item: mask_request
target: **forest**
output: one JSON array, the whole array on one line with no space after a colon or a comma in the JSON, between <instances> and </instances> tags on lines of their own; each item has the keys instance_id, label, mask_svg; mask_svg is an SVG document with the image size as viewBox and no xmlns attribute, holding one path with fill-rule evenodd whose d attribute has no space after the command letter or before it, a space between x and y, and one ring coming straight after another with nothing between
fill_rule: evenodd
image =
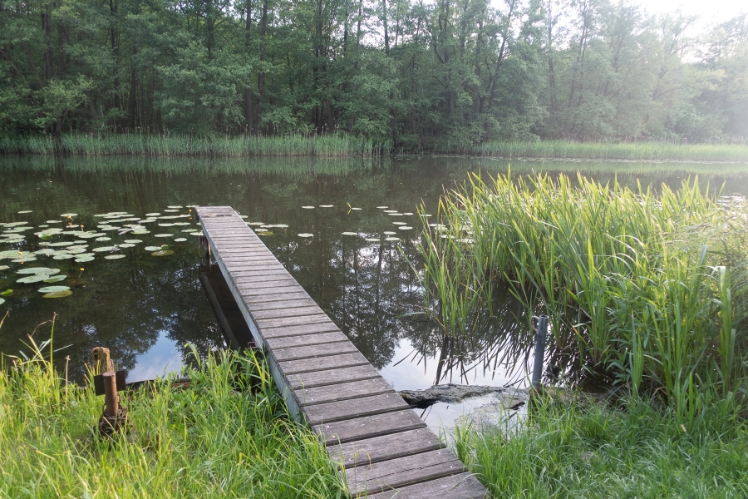
<instances>
[{"instance_id":1,"label":"forest","mask_svg":"<svg viewBox=\"0 0 748 499\"><path fill-rule=\"evenodd\" d=\"M428 150L445 143L477 144L532 140L719 142L744 142L748 134L748 18L745 14L693 34L696 19L678 13L653 17L637 6L600 0L391 0L0 0L0 136L13 137L119 134L169 134L208 137L222 135L348 135L388 144L399 150Z\"/></svg>"}]
</instances>

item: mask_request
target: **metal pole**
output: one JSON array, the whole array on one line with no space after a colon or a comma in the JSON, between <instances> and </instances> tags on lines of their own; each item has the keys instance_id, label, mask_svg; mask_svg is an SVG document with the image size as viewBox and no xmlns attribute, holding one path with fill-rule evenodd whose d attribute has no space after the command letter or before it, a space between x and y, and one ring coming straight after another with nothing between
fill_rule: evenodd
<instances>
[{"instance_id":1,"label":"metal pole","mask_svg":"<svg viewBox=\"0 0 748 499\"><path fill-rule=\"evenodd\" d=\"M539 393L541 389L541 381L544 357L545 346L548 323L548 315L541 315L538 319L536 334L535 357L534 362L532 380L532 387L534 391Z\"/></svg>"}]
</instances>

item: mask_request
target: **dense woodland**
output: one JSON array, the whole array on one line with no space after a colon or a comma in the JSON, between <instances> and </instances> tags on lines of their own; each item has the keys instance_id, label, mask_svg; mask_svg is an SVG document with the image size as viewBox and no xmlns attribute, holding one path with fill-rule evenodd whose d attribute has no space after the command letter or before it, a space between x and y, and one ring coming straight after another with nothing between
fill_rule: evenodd
<instances>
[{"instance_id":1,"label":"dense woodland","mask_svg":"<svg viewBox=\"0 0 748 499\"><path fill-rule=\"evenodd\" d=\"M744 140L748 133L748 17L743 15L691 37L694 19L677 14L650 18L640 7L601 0L419 0L0 0L0 135L88 133L168 133L207 136L218 134L316 134L347 133L406 149L427 149L436 142L475 143L542 139L721 141Z\"/></svg>"}]
</instances>

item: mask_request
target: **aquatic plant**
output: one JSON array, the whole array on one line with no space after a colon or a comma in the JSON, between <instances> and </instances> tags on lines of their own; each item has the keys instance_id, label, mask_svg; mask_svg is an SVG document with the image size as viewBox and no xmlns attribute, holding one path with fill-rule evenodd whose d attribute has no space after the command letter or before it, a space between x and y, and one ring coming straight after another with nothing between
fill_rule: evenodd
<instances>
[{"instance_id":1,"label":"aquatic plant","mask_svg":"<svg viewBox=\"0 0 748 499\"><path fill-rule=\"evenodd\" d=\"M700 404L717 392L726 397L744 384L748 346L743 322L746 299L744 284L748 209L740 198L719 202L719 197L704 194L696 181L686 180L676 192L663 185L659 195L649 188L628 189L615 183L603 185L579 175L574 181L563 175L556 180L546 175L513 178L501 174L488 184L474 175L466 185L443 196L436 223L426 226L419 249L425 260L424 283L438 303L433 312L451 335L467 328L463 323L472 307L491 305L491 293L504 286L526 306L527 334L512 333L506 342L517 359L531 348L530 315L546 312L552 320L548 362L571 375L573 380L596 378L608 383L631 385L637 392L642 385L675 406L680 416L691 421Z\"/></svg>"}]
</instances>

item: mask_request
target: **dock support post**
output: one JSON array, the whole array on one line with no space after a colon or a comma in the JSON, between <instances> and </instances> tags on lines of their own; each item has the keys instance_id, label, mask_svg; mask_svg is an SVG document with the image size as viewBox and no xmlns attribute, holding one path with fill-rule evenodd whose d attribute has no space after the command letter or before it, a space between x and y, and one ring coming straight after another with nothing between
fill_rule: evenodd
<instances>
[{"instance_id":1,"label":"dock support post","mask_svg":"<svg viewBox=\"0 0 748 499\"><path fill-rule=\"evenodd\" d=\"M532 386L533 392L538 393L542 390L541 382L546 340L548 323L548 316L544 314L536 318L537 319L535 353L532 380Z\"/></svg>"}]
</instances>

